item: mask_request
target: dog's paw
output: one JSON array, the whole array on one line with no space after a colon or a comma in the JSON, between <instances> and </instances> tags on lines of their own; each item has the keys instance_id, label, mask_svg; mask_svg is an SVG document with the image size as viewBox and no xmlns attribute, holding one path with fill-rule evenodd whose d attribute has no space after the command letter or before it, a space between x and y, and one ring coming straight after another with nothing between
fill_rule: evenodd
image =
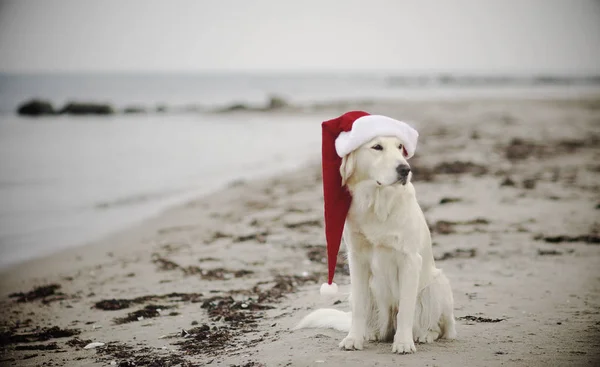
<instances>
[{"instance_id":1,"label":"dog's paw","mask_svg":"<svg viewBox=\"0 0 600 367\"><path fill-rule=\"evenodd\" d=\"M415 337L415 342L420 343L432 343L439 338L440 334L437 332L429 330L424 333Z\"/></svg>"},{"instance_id":2,"label":"dog's paw","mask_svg":"<svg viewBox=\"0 0 600 367\"><path fill-rule=\"evenodd\" d=\"M453 327L451 330L447 331L444 335L444 339L456 339L456 331Z\"/></svg>"},{"instance_id":3,"label":"dog's paw","mask_svg":"<svg viewBox=\"0 0 600 367\"><path fill-rule=\"evenodd\" d=\"M416 348L414 343L415 342L411 340L405 341L398 341L394 340L392 348L392 353L405 354L412 353L416 352Z\"/></svg>"},{"instance_id":4,"label":"dog's paw","mask_svg":"<svg viewBox=\"0 0 600 367\"><path fill-rule=\"evenodd\" d=\"M443 336L443 338L448 339L455 339L457 335L457 333L454 325L450 325L446 331Z\"/></svg>"},{"instance_id":5,"label":"dog's paw","mask_svg":"<svg viewBox=\"0 0 600 367\"><path fill-rule=\"evenodd\" d=\"M348 335L340 342L339 347L346 350L362 350L363 348L364 338L359 338L352 335Z\"/></svg>"}]
</instances>

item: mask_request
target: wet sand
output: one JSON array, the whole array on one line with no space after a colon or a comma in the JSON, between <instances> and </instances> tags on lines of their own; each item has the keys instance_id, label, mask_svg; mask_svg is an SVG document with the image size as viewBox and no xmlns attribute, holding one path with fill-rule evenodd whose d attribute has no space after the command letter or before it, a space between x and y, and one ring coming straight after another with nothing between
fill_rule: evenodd
<instances>
[{"instance_id":1,"label":"wet sand","mask_svg":"<svg viewBox=\"0 0 600 367\"><path fill-rule=\"evenodd\" d=\"M349 278L344 258L340 257L336 279L341 286L338 297L322 298L317 292L326 275L319 155L303 169L260 181L236 182L218 192L167 211L157 217L101 241L9 268L0 273L1 332L0 364L10 366L176 366L316 366L416 365L433 366L509 366L598 365L600 356L600 99L584 100L506 100L400 103L382 102L331 109L331 117L353 107L413 122L421 136L416 156L411 161L418 198L432 231L437 266L445 271L454 289L458 339L417 346L416 355L393 355L390 343L367 343L363 351L343 352L336 347L345 334L330 330L290 330L305 314L318 307L349 309L347 298ZM84 349L91 342L106 343L99 347Z\"/></svg>"}]
</instances>

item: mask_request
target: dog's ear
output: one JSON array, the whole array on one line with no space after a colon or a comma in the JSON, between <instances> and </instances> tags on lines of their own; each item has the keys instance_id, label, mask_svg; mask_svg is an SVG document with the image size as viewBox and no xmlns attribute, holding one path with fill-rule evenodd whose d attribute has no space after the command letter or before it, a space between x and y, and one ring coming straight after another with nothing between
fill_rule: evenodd
<instances>
[{"instance_id":1,"label":"dog's ear","mask_svg":"<svg viewBox=\"0 0 600 367\"><path fill-rule=\"evenodd\" d=\"M355 157L353 153L354 152L352 152L342 158L341 166L340 167L340 174L342 178L342 186L345 186L347 182L354 172L355 166Z\"/></svg>"}]
</instances>

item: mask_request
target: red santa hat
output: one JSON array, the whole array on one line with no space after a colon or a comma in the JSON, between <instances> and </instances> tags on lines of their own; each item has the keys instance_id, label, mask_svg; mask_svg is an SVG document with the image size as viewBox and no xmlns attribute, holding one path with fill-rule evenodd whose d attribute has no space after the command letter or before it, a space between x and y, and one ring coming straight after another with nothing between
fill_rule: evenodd
<instances>
[{"instance_id":1,"label":"red santa hat","mask_svg":"<svg viewBox=\"0 0 600 367\"><path fill-rule=\"evenodd\" d=\"M322 165L324 200L325 223L328 263L328 282L321 286L320 294L336 294L337 286L333 281L343 229L352 198L347 188L342 186L342 178L340 172L342 158L365 143L379 136L394 136L399 138L403 145L403 153L406 158L412 157L416 149L418 137L418 132L406 123L382 115L372 115L363 111L350 111L339 117L322 123Z\"/></svg>"}]
</instances>

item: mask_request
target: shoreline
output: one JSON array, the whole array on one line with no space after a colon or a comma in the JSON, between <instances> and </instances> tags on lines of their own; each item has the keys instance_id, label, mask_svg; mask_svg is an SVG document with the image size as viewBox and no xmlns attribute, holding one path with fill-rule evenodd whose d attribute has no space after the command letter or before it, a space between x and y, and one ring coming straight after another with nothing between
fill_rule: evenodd
<instances>
[{"instance_id":1,"label":"shoreline","mask_svg":"<svg viewBox=\"0 0 600 367\"><path fill-rule=\"evenodd\" d=\"M115 230L110 230L98 236L71 246L63 248L51 253L32 258L16 263L7 264L6 266L0 266L0 278L10 277L10 273L18 268L24 267L32 269L37 268L39 264L50 262L67 254L74 252L76 257L80 257L86 253L90 248L104 244L113 242L115 238L129 237L133 233L133 238L148 227L152 227L152 223L159 221L163 216L168 216L170 212L176 211L194 202L205 200L213 195L219 195L233 187L241 185L245 185L249 182L253 183L260 182L268 182L279 178L287 174L314 168L316 159L308 159L303 164L294 164L299 168L285 168L275 173L271 172L248 178L241 177L229 180L227 184L221 185L211 185L213 188L205 190L200 194L189 195L184 199L177 200L177 202L166 205L143 218L137 219L127 224L124 224Z\"/></svg>"},{"instance_id":2,"label":"shoreline","mask_svg":"<svg viewBox=\"0 0 600 367\"><path fill-rule=\"evenodd\" d=\"M193 201L201 200L214 194L217 194L231 186L250 181L261 181L278 177L287 173L300 170L305 166L314 165L315 159L308 159L302 164L293 164L298 168L283 168L275 172L261 173L252 177L240 177L228 180L226 184L220 185L215 183L203 190L196 189L180 198L170 200L168 204L164 203L150 212L135 219L122 224L112 229L96 232L103 232L86 240L69 245L52 252L38 256L28 258L17 262L0 265L0 277L9 272L14 268L22 266L26 266L31 262L39 261L81 248L87 247L106 242L111 238L118 237L122 234L129 232L142 227L148 222L159 218L168 212L184 206Z\"/></svg>"},{"instance_id":3,"label":"shoreline","mask_svg":"<svg viewBox=\"0 0 600 367\"><path fill-rule=\"evenodd\" d=\"M3 364L34 366L45 363L97 366L128 363L165 365L310 366L326 363L331 366L363 366L367 363L389 364L498 365L536 366L557 365L593 365L600 360L600 293L597 264L600 258L598 211L600 206L598 128L600 121L600 102L596 101L539 102L541 101L396 104L369 106L372 111L416 122L421 138L415 158L411 159L418 200L432 231L436 264L446 273L453 287L459 339L418 346L415 355L392 355L390 343L367 343L364 351L344 352L336 347L345 334L330 330L289 331L305 314L317 307L336 307L348 311L348 278L345 260L340 258L336 281L340 286L340 295L330 299L320 298L317 291L326 274L320 167L314 163L284 174L234 184L166 211L151 219L88 245L1 271L0 304L6 311L1 319ZM107 343L92 349L82 349L90 342Z\"/></svg>"}]
</instances>

